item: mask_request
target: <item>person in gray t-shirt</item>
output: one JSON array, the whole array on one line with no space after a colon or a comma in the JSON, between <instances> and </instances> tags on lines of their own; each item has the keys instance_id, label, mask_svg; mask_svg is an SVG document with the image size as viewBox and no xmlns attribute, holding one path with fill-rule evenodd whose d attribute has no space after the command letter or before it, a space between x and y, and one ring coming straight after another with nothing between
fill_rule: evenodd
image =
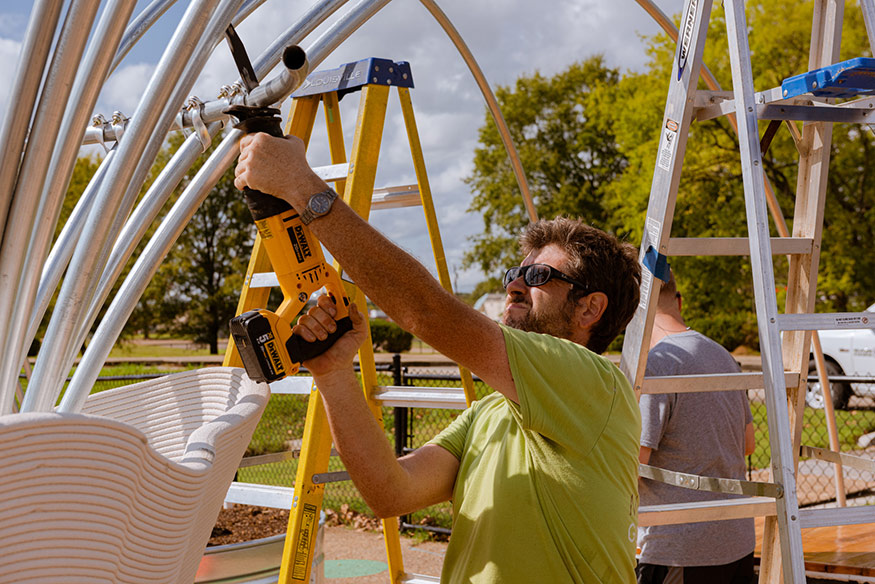
<instances>
[{"instance_id":1,"label":"person in gray t-shirt","mask_svg":"<svg viewBox=\"0 0 875 584\"><path fill-rule=\"evenodd\" d=\"M643 394L639 404L642 416L641 452L640 462L661 468L705 476L745 479L745 456L753 451L754 435L750 407L745 393L740 391ZM754 519L718 521L644 527L639 528L638 543L640 554L636 575L640 584L683 583L748 583L753 577ZM646 368L646 376L690 375L739 372L740 368L730 353L716 342L686 326L681 315L681 297L672 274L669 282L661 287ZM727 494L686 489L647 479L639 479L640 505L652 505L729 498Z\"/></svg>"}]
</instances>

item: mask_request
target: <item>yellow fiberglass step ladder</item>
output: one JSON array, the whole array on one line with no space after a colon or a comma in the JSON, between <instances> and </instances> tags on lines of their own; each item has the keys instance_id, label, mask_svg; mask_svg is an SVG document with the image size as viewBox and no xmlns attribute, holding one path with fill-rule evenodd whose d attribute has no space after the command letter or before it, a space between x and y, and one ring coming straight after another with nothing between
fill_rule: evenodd
<instances>
[{"instance_id":1,"label":"yellow fiberglass step ladder","mask_svg":"<svg viewBox=\"0 0 875 584\"><path fill-rule=\"evenodd\" d=\"M866 95L875 92L875 59L854 59L837 64L844 7L840 0L815 0L808 73L784 80L782 87L755 93L743 0L724 0L725 14L734 92L698 91L697 84L712 5L711 0L686 0L667 99L640 253L644 268L640 304L625 334L621 367L638 393L764 389L768 419L772 482L752 482L684 474L641 465L641 476L688 488L737 494L746 497L710 502L642 507L638 518L641 525L671 524L762 516L766 517L759 582L804 583L805 575L801 528L824 526L875 523L875 506L799 510L796 489L796 470L800 455L875 473L875 463L867 459L801 445L802 418L812 331L875 327L871 313L813 314L833 122L870 124L875 98ZM667 257L685 255L705 256L750 255L763 373L645 378L644 374L659 287L668 277ZM670 233L689 129L693 120L702 121L725 115L737 116L748 238L671 238ZM792 236L771 239L769 229L769 195L761 161L762 154L782 120L788 124L800 155ZM789 255L788 291L784 314L778 312L772 255ZM875 11L872 0L860 1L872 49L875 32ZM772 120L760 142L758 120ZM834 98L856 98L836 105ZM800 134L794 121L804 121Z\"/></svg>"},{"instance_id":2,"label":"yellow fiberglass step ladder","mask_svg":"<svg viewBox=\"0 0 875 584\"><path fill-rule=\"evenodd\" d=\"M331 165L313 169L323 180L334 182L335 188L358 214L367 220L371 209L392 208L420 205L423 209L440 282L445 289L452 289L410 97L410 90L413 86L409 63L373 58L344 65L336 69L313 73L293 96L292 108L286 131L309 143L320 102L324 108ZM300 450L263 456L244 464L274 462L300 457L293 489L234 483L225 501L270 504L291 499L292 505L279 579L280 584L309 582L317 527L325 486L329 482L349 479L346 472L327 472L332 449L329 428L319 392L312 385L312 378L285 378L272 384L272 393L309 393L308 407ZM463 388L391 386L378 386L371 342L365 342L358 355L364 393L376 418L382 420L382 407L407 407L464 409L475 399L471 373L460 367ZM394 86L397 90L418 184L380 189L374 188L378 158L390 91ZM271 287L279 285L259 237L255 243L236 314L266 306ZM391 583L438 582L437 578L404 573L397 518L382 520ZM347 161L340 116L339 101L345 94L361 92L351 155ZM350 299L361 307L367 306L363 293L351 284L345 283ZM229 342L224 364L239 366L240 360L233 342Z\"/></svg>"}]
</instances>

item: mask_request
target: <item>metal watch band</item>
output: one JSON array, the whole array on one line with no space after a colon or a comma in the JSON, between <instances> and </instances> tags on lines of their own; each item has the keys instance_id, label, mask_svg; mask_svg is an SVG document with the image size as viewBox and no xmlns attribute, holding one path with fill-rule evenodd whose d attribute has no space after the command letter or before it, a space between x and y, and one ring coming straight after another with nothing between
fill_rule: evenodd
<instances>
[{"instance_id":1,"label":"metal watch band","mask_svg":"<svg viewBox=\"0 0 875 584\"><path fill-rule=\"evenodd\" d=\"M303 224L307 225L317 218L326 215L330 210L330 209L338 195L332 187L311 196L305 208L300 214L300 218ZM315 210L312 206L314 200L323 197L328 199L328 206L323 210Z\"/></svg>"}]
</instances>

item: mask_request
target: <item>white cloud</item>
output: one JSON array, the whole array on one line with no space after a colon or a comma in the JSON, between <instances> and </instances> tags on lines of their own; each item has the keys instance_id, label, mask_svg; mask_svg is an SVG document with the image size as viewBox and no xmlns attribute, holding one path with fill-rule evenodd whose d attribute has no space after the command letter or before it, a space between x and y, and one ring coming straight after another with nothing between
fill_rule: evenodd
<instances>
[{"instance_id":1,"label":"white cloud","mask_svg":"<svg viewBox=\"0 0 875 584\"><path fill-rule=\"evenodd\" d=\"M134 112L142 97L156 68L156 64L142 63L126 65L119 68L107 79L98 101L97 111L109 119L113 111L120 111L130 117Z\"/></svg>"}]
</instances>

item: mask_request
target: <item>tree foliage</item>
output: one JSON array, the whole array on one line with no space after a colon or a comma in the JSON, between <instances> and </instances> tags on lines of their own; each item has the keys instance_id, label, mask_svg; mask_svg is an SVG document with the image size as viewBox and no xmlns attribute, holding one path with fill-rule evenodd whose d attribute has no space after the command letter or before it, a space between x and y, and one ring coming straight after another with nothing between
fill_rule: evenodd
<instances>
[{"instance_id":1,"label":"tree foliage","mask_svg":"<svg viewBox=\"0 0 875 584\"><path fill-rule=\"evenodd\" d=\"M498 97L532 185L539 213L544 218L561 213L586 219L593 224L629 238L636 246L641 240L675 44L664 33L646 39L649 60L644 71L619 75L596 56L548 79L536 75L518 80L514 90L501 88ZM875 146L872 132L862 127L837 125L834 129L818 286L818 311L862 310L875 299L875 254L865 252L875 238L875 181L868 162ZM737 137L726 118L691 125L672 228L672 237L739 237L747 234ZM685 314L690 324L729 347L757 344L750 261L746 258L670 257L684 296ZM482 129L470 183L476 195L470 209L484 212L485 233L475 238L467 259L497 278L497 267L519 261L513 236L527 223L524 207L493 124L489 121ZM784 78L807 71L813 1L752 0L746 4L755 88L760 91L778 86ZM763 159L764 168L792 230L798 156L789 132L782 127ZM723 6L714 4L704 59L724 90L732 88ZM842 57L869 56L868 43L860 13L851 6L845 10ZM786 285L787 263L783 257L775 257L778 292Z\"/></svg>"},{"instance_id":2,"label":"tree foliage","mask_svg":"<svg viewBox=\"0 0 875 584\"><path fill-rule=\"evenodd\" d=\"M520 78L513 89L501 87L495 93L525 170L538 215L549 216L572 212L596 224L604 223L606 217L600 201L606 187L623 168L624 160L618 155L610 126L590 115L594 103L615 86L619 78L618 70L605 67L603 57L594 57L550 78L538 74ZM479 135L481 146L475 151L474 172L467 180L474 193L471 210L484 214L484 232L474 238L474 247L466 256L466 265L478 264L487 274L517 263L516 238L528 220L509 161L495 124L488 118ZM491 288L499 285L500 279L497 275Z\"/></svg>"}]
</instances>

